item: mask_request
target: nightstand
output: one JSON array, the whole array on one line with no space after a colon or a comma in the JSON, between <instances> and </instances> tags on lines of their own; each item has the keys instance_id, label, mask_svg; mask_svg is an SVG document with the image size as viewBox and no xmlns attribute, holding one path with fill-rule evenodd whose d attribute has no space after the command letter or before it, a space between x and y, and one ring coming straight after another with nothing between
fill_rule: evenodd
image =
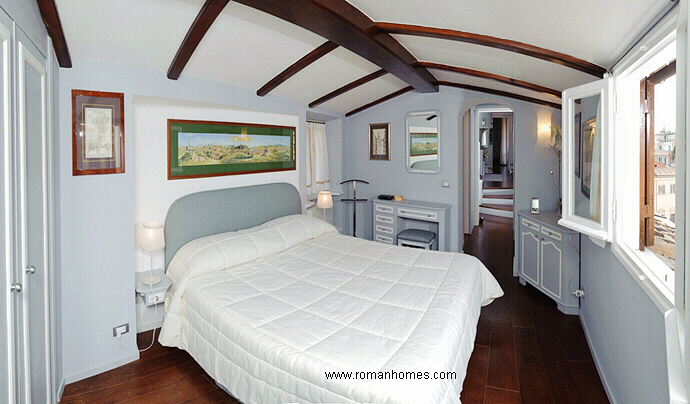
<instances>
[{"instance_id":1,"label":"nightstand","mask_svg":"<svg viewBox=\"0 0 690 404\"><path fill-rule=\"evenodd\" d=\"M151 271L136 272L136 291L142 298L146 306L152 306L156 304L163 303L165 300L167 290L172 284L165 274L161 269L153 269L153 276L158 276L162 279L159 283L150 286L143 283L142 278L151 275Z\"/></svg>"}]
</instances>

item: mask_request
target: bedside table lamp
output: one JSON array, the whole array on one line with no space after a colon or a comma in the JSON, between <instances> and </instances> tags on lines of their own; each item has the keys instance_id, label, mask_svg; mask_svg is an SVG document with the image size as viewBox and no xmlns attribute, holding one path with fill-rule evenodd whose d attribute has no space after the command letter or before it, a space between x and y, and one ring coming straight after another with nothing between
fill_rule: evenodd
<instances>
[{"instance_id":1,"label":"bedside table lamp","mask_svg":"<svg viewBox=\"0 0 690 404\"><path fill-rule=\"evenodd\" d=\"M317 199L317 207L324 210L323 220L326 221L326 209L333 208L333 202L332 195L330 191L319 191Z\"/></svg>"},{"instance_id":2,"label":"bedside table lamp","mask_svg":"<svg viewBox=\"0 0 690 404\"><path fill-rule=\"evenodd\" d=\"M148 221L143 224L142 234L139 245L142 250L149 251L151 256L151 275L143 278L142 283L149 285L153 285L160 282L162 278L153 275L153 252L161 249L165 247L165 242L163 224L160 222Z\"/></svg>"}]
</instances>

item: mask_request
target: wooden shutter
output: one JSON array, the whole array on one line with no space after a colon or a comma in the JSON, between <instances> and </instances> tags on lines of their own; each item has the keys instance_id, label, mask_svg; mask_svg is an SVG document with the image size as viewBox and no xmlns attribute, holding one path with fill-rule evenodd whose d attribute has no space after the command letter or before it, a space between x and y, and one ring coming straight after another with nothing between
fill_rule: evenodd
<instances>
[{"instance_id":1,"label":"wooden shutter","mask_svg":"<svg viewBox=\"0 0 690 404\"><path fill-rule=\"evenodd\" d=\"M654 82L648 77L640 81L640 113L641 117L640 134L640 215L639 246L640 250L644 250L645 246L654 246L654 134L654 116L653 112L654 104Z\"/></svg>"}]
</instances>

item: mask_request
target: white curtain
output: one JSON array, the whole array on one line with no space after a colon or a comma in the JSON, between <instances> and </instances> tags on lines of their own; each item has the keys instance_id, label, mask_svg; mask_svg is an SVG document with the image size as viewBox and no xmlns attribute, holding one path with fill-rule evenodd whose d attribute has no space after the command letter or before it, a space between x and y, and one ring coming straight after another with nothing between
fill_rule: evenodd
<instances>
[{"instance_id":1,"label":"white curtain","mask_svg":"<svg viewBox=\"0 0 690 404\"><path fill-rule=\"evenodd\" d=\"M509 131L508 125L509 121L507 118L502 118L502 128L501 139L500 162L501 165L507 165L508 163L509 135L508 137Z\"/></svg>"},{"instance_id":2,"label":"white curtain","mask_svg":"<svg viewBox=\"0 0 690 404\"><path fill-rule=\"evenodd\" d=\"M326 134L325 131L325 123L307 122L307 181L307 192L310 197L316 196L319 191L330 189L328 160Z\"/></svg>"}]
</instances>

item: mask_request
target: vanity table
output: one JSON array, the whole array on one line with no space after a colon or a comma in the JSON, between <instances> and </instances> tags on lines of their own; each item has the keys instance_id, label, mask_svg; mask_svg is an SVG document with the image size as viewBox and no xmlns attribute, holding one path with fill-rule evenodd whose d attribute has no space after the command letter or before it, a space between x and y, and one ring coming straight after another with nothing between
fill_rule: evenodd
<instances>
[{"instance_id":1,"label":"vanity table","mask_svg":"<svg viewBox=\"0 0 690 404\"><path fill-rule=\"evenodd\" d=\"M418 229L431 231L436 234L436 243L437 249L443 251L450 251L450 205L422 201L410 200L397 201L375 199L373 203L373 237L374 241L390 244L397 245L397 235L402 231L408 229Z\"/></svg>"}]
</instances>

